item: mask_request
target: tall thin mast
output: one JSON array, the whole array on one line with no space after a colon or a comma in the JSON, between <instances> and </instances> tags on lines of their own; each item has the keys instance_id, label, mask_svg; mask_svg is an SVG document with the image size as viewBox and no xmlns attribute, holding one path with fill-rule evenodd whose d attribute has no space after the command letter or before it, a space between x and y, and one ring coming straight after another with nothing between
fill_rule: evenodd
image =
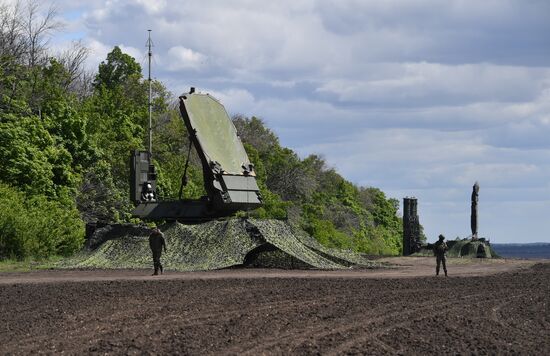
<instances>
[{"instance_id":1,"label":"tall thin mast","mask_svg":"<svg viewBox=\"0 0 550 356\"><path fill-rule=\"evenodd\" d=\"M148 136L148 146L149 158L153 157L152 156L152 88L151 71L152 47L151 34L151 30L148 30L148 39L147 43L148 49L148 80L149 86L148 109L149 115Z\"/></svg>"}]
</instances>

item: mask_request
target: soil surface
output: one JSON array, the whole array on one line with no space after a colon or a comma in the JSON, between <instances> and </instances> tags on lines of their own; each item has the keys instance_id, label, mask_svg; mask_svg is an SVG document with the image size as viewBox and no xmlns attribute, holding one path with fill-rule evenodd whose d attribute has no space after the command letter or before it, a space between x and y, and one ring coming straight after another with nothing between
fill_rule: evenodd
<instances>
[{"instance_id":1,"label":"soil surface","mask_svg":"<svg viewBox=\"0 0 550 356\"><path fill-rule=\"evenodd\" d=\"M24 273L0 273L0 354L83 354L296 354L550 354L550 261L495 260L479 261L450 260L448 278L434 276L434 258L398 258L380 260L398 264L395 268L369 270L317 271L234 269L218 271L185 273L170 272L154 278L145 270L39 271Z\"/></svg>"}]
</instances>

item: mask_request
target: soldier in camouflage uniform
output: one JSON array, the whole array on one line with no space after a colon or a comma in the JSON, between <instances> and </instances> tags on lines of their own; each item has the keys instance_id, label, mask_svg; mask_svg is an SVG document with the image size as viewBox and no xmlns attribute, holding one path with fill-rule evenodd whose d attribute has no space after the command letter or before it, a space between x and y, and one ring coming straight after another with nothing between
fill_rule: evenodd
<instances>
[{"instance_id":1,"label":"soldier in camouflage uniform","mask_svg":"<svg viewBox=\"0 0 550 356\"><path fill-rule=\"evenodd\" d=\"M159 269L161 274L163 273L163 267L160 261L163 247L166 253L166 246L163 233L159 229L155 227L149 237L149 245L152 251L154 267L154 271L153 275L158 275Z\"/></svg>"},{"instance_id":2,"label":"soldier in camouflage uniform","mask_svg":"<svg viewBox=\"0 0 550 356\"><path fill-rule=\"evenodd\" d=\"M444 235L440 234L439 236L439 240L434 244L433 251L434 249L434 254L436 257L436 275L439 275L440 267L441 263L446 277L447 276L446 259L446 253L448 249L448 247L444 240L446 240L445 239Z\"/></svg>"}]
</instances>

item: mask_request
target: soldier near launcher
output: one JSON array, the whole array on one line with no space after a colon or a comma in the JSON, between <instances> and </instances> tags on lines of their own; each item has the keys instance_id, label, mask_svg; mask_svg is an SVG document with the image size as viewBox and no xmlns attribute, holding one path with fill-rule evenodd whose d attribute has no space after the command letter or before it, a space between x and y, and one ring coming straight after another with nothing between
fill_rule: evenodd
<instances>
[{"instance_id":1,"label":"soldier near launcher","mask_svg":"<svg viewBox=\"0 0 550 356\"><path fill-rule=\"evenodd\" d=\"M158 228L154 228L152 232L149 237L149 245L152 251L154 267L154 271L153 275L158 275L159 269L161 274L163 273L163 267L160 260L163 248L166 253L166 246L163 233Z\"/></svg>"},{"instance_id":2,"label":"soldier near launcher","mask_svg":"<svg viewBox=\"0 0 550 356\"><path fill-rule=\"evenodd\" d=\"M433 248L434 254L436 258L436 275L439 275L440 267L441 263L446 277L447 276L446 259L446 253L448 249L448 247L444 240L446 240L445 239L444 235L440 234L439 236L439 240L434 244Z\"/></svg>"}]
</instances>

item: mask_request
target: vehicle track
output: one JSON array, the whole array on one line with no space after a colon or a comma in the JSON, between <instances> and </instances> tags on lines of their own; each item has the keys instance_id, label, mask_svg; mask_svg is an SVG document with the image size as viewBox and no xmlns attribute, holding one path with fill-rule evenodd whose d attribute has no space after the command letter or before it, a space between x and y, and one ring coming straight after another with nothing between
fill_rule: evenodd
<instances>
[{"instance_id":1,"label":"vehicle track","mask_svg":"<svg viewBox=\"0 0 550 356\"><path fill-rule=\"evenodd\" d=\"M247 354L253 354L267 350L271 347L282 342L290 340L289 347L296 348L305 341L312 340L319 343L323 339L330 339L334 341L339 341L338 339L344 337L340 344L336 347L332 349L328 348L324 349L324 352L337 354L345 351L359 341L364 342L369 341L381 345L385 345L385 349L395 351L397 351L389 345L383 343L378 337L385 332L396 327L410 324L410 321L400 322L394 322L394 320L407 320L417 314L417 310L403 311L391 311L396 309L396 303L383 304L380 308L371 310L364 314L358 314L352 319L346 319L344 324L327 331L323 330L324 326L309 329L305 332L299 332L299 339L295 338L294 332L289 332L278 337L272 340L263 340L262 344L255 347L250 348ZM434 302L429 302L421 303L417 306L423 310ZM441 306L447 307L452 306L453 302L447 302ZM438 312L431 312L426 316L433 316L438 314ZM483 295L480 293L475 295L471 295L472 298Z\"/></svg>"}]
</instances>

